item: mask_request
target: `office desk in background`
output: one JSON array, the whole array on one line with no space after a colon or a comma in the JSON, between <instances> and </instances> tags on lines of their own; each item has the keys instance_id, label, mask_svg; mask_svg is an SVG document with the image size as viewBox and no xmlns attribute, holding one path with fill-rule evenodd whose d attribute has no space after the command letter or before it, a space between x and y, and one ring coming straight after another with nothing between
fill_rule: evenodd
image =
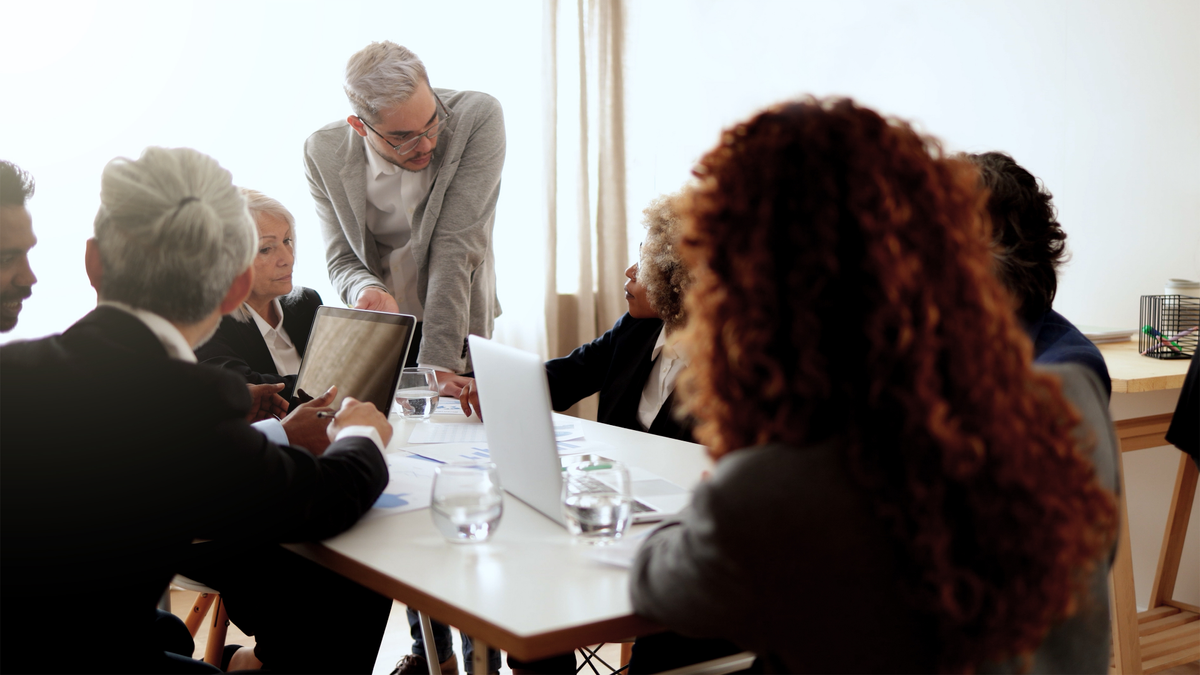
<instances>
[{"instance_id":1,"label":"office desk in background","mask_svg":"<svg viewBox=\"0 0 1200 675\"><path fill-rule=\"evenodd\" d=\"M1122 527L1117 555L1110 580L1113 609L1113 658L1111 671L1118 673L1152 673L1200 659L1200 607L1173 599L1173 595L1197 483L1197 467L1181 452L1164 535L1147 610L1138 614L1135 593L1128 511L1125 497L1121 501ZM1139 355L1137 341L1100 345L1112 382L1114 397L1127 394L1173 393L1177 400L1190 360L1161 360ZM1122 453L1168 445L1164 437L1174 413L1140 414L1116 421L1115 426ZM1125 495L1124 474L1122 470L1122 491Z\"/></svg>"},{"instance_id":2,"label":"office desk in background","mask_svg":"<svg viewBox=\"0 0 1200 675\"><path fill-rule=\"evenodd\" d=\"M588 545L574 543L567 530L505 492L503 517L493 538L484 544L453 544L446 541L434 526L428 509L362 521L346 533L320 543L289 545L292 550L481 641L527 661L567 652L579 647L655 632L661 628L633 614L629 596L629 571L588 558ZM582 419L586 440L611 446L606 456L646 469L690 489L712 465L703 447ZM402 452L415 423L392 416L395 434L386 452ZM478 423L457 415L435 415L430 423ZM653 525L634 527L634 535Z\"/></svg>"}]
</instances>

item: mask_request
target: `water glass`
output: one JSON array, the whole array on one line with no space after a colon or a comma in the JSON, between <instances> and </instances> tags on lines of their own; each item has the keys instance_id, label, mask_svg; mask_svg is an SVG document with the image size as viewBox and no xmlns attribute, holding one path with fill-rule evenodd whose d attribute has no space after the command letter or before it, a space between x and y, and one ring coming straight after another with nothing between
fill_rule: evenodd
<instances>
[{"instance_id":1,"label":"water glass","mask_svg":"<svg viewBox=\"0 0 1200 675\"><path fill-rule=\"evenodd\" d=\"M456 543L475 543L486 541L498 526L503 510L503 501L497 469L492 462L469 464L446 464L436 467L432 490L431 514L434 524L447 540Z\"/></svg>"},{"instance_id":2,"label":"water glass","mask_svg":"<svg viewBox=\"0 0 1200 675\"><path fill-rule=\"evenodd\" d=\"M403 369L398 382L395 399L401 413L405 418L414 419L424 419L429 417L437 407L439 399L438 386L434 370L430 368L414 367Z\"/></svg>"},{"instance_id":3,"label":"water glass","mask_svg":"<svg viewBox=\"0 0 1200 675\"><path fill-rule=\"evenodd\" d=\"M627 468L621 463L593 455L584 455L579 462L568 467L565 473L562 491L563 514L569 529L576 539L595 545L605 545L621 538L631 523L633 503L630 474Z\"/></svg>"}]
</instances>

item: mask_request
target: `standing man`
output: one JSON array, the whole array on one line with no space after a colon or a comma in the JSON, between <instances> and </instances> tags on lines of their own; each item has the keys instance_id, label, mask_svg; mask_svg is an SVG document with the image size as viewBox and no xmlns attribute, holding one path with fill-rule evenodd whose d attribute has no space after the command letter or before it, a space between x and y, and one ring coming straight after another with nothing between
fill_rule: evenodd
<instances>
[{"instance_id":1,"label":"standing man","mask_svg":"<svg viewBox=\"0 0 1200 675\"><path fill-rule=\"evenodd\" d=\"M28 252L38 242L32 231L31 217L25 203L34 194L35 186L33 178L11 162L0 160L0 332L8 332L15 327L24 299L31 295L31 288L37 281L28 262Z\"/></svg>"},{"instance_id":2,"label":"standing man","mask_svg":"<svg viewBox=\"0 0 1200 675\"><path fill-rule=\"evenodd\" d=\"M492 233L505 153L505 133L501 106L492 96L478 92L431 89L423 62L406 48L387 41L373 43L351 57L347 65L344 86L353 114L318 130L305 143L306 173L321 224L330 279L345 302L357 308L411 314L417 317L419 352L414 361L441 371L460 373L468 368L467 335L491 336L494 318L501 313L496 295Z\"/></svg>"},{"instance_id":3,"label":"standing man","mask_svg":"<svg viewBox=\"0 0 1200 675\"><path fill-rule=\"evenodd\" d=\"M345 303L356 308L410 314L419 319L409 362L450 374L468 371L467 335L489 336L500 309L496 295L492 233L505 153L505 134L501 107L493 97L479 92L432 89L422 61L407 48L385 41L370 44L348 60L344 86L353 114L319 129L305 142L305 169L322 230L330 279ZM429 672L416 612L408 611L415 651L396 666L399 674ZM457 669L447 627L434 623L435 643L443 671ZM464 635L466 670L471 673L471 645ZM489 653L489 671L499 671L499 654ZM454 378L441 377L444 386ZM443 393L457 396L457 388Z\"/></svg>"}]
</instances>

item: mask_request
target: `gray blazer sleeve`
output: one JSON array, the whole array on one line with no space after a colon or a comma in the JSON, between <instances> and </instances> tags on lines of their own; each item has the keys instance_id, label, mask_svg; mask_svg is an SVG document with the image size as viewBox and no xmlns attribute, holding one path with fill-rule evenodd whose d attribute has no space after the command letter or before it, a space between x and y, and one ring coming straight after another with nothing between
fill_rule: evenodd
<instances>
[{"instance_id":1,"label":"gray blazer sleeve","mask_svg":"<svg viewBox=\"0 0 1200 675\"><path fill-rule=\"evenodd\" d=\"M490 267L484 268L489 256L506 148L503 114L499 102L486 96L487 105L480 105L473 124L466 130L460 126L457 133L468 132L470 136L458 161L441 167L439 179L449 181L435 227L430 236L428 259L428 283L424 296L424 326L420 357L420 362L460 370L463 360L464 339L471 331L471 315L479 312L472 303L484 303L491 308L491 298L472 297L476 274L495 274Z\"/></svg>"},{"instance_id":2,"label":"gray blazer sleeve","mask_svg":"<svg viewBox=\"0 0 1200 675\"><path fill-rule=\"evenodd\" d=\"M338 168L345 165L319 156L325 149L318 147L317 134L344 135L326 127L315 134L306 142L304 155L306 176L314 203L326 250L326 259L330 281L345 304L352 307L363 289L369 286L386 287L378 274L370 269L352 248L343 225L343 220L360 235L366 223L359 223L353 212L350 201L345 194L350 187L344 184ZM335 191L340 193L336 207L333 197ZM365 193L365 185L357 187ZM339 206L342 213L339 219Z\"/></svg>"}]
</instances>

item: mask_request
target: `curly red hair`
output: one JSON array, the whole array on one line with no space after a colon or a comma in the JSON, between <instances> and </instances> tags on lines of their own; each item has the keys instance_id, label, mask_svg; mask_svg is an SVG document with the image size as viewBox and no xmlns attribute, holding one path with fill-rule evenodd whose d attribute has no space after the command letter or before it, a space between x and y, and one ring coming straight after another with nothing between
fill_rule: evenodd
<instances>
[{"instance_id":1,"label":"curly red hair","mask_svg":"<svg viewBox=\"0 0 1200 675\"><path fill-rule=\"evenodd\" d=\"M1056 379L1031 369L1031 345L1017 322L1011 301L990 270L985 204L974 167L944 156L938 143L846 99L808 99L771 108L728 130L698 165L699 187L680 198L678 208L686 219L680 247L695 277L686 299L692 360L681 381L688 408L700 422L695 435L717 455L769 442L804 447L834 435L848 440L848 468L869 493L902 554L913 608L933 618L938 628L939 663L945 671L970 671L981 663L1032 653L1054 622L1074 613L1095 562L1111 548L1117 523L1114 496L1098 484L1092 464L1071 436L1079 418L1065 400Z\"/></svg>"}]
</instances>

